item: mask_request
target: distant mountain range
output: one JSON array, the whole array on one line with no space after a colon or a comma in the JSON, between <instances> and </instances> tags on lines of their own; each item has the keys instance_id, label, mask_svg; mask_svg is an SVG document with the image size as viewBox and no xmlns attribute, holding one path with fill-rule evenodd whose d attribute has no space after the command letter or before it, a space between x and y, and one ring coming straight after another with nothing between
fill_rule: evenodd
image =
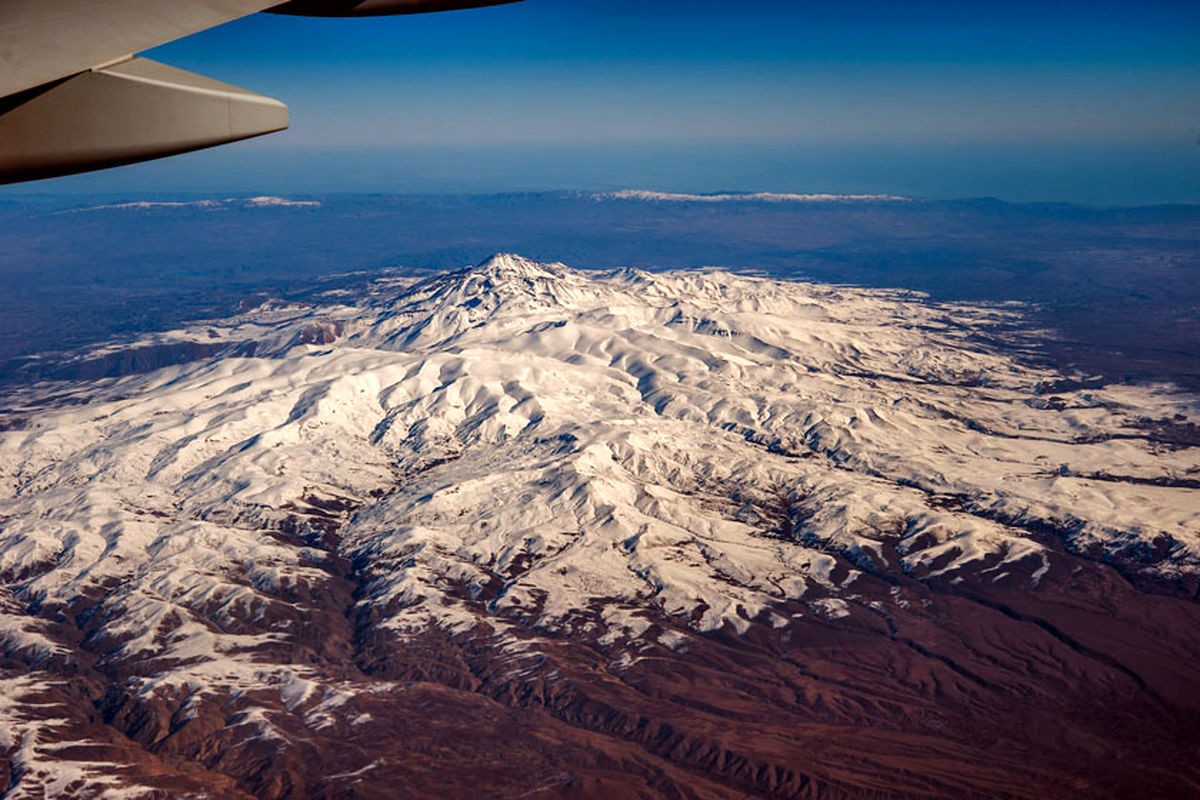
<instances>
[{"instance_id":1,"label":"distant mountain range","mask_svg":"<svg viewBox=\"0 0 1200 800\"><path fill-rule=\"evenodd\" d=\"M617 192L599 193L592 196L600 200L640 200L654 202L720 203L732 202L753 203L835 203L888 202L910 202L911 198L880 194L830 194L826 193L810 194L761 192L741 193L691 194L644 190L622 190Z\"/></svg>"},{"instance_id":2,"label":"distant mountain range","mask_svg":"<svg viewBox=\"0 0 1200 800\"><path fill-rule=\"evenodd\" d=\"M1167 384L1116 384L1048 365L1016 305L937 301L918 293L770 279L721 271L581 270L500 254L475 267L422 275L391 274L342 283L311 299L266 300L231 317L106 343L57 362L57 379L10 389L0 416L0 791L6 797L644 797L741 798L1186 797L1200 787L1200 438L1196 400Z\"/></svg>"},{"instance_id":3,"label":"distant mountain range","mask_svg":"<svg viewBox=\"0 0 1200 800\"><path fill-rule=\"evenodd\" d=\"M191 200L143 200L104 204L91 206L73 206L54 212L60 215L104 211L139 211L198 208L216 210L235 208L312 208L321 206L320 200L299 200L275 196L256 196L245 198L228 198L220 200L209 199Z\"/></svg>"}]
</instances>

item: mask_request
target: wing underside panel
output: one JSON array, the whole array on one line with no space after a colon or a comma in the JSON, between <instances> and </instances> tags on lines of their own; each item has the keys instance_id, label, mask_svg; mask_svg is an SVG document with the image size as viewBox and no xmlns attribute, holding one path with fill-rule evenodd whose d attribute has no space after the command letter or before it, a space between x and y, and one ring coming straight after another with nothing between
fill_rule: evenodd
<instances>
[{"instance_id":1,"label":"wing underside panel","mask_svg":"<svg viewBox=\"0 0 1200 800\"><path fill-rule=\"evenodd\" d=\"M326 16L363 16L449 10L506 3L515 0L296 0L281 4L280 0L0 0L0 183L33 180L157 158L255 136L287 128L287 108L277 101L137 57L133 54L259 11Z\"/></svg>"},{"instance_id":2,"label":"wing underside panel","mask_svg":"<svg viewBox=\"0 0 1200 800\"><path fill-rule=\"evenodd\" d=\"M288 126L288 109L279 101L146 59L134 58L104 69L86 72L5 100L6 109L0 116L0 180L4 183L50 177L147 160L209 147L281 130Z\"/></svg>"},{"instance_id":3,"label":"wing underside panel","mask_svg":"<svg viewBox=\"0 0 1200 800\"><path fill-rule=\"evenodd\" d=\"M242 17L277 4L280 0L0 0L0 96L5 96L41 85Z\"/></svg>"}]
</instances>

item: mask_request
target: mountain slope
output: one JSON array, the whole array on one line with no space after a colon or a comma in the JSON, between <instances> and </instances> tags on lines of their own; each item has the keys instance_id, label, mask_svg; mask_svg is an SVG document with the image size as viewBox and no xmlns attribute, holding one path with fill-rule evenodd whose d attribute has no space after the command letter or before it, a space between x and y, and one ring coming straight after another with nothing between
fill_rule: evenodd
<instances>
[{"instance_id":1,"label":"mountain slope","mask_svg":"<svg viewBox=\"0 0 1200 800\"><path fill-rule=\"evenodd\" d=\"M188 792L269 796L470 796L481 781L514 798L538 791L569 796L1052 796L1200 790L1196 753L1200 461L1187 440L1196 406L1167 387L1089 386L1028 363L1015 308L931 304L912 294L771 281L725 273L587 273L501 254L480 266L423 280L381 279L364 295L317 307L269 305L228 320L87 354L87 360L168 346L203 359L108 381L33 386L0 419L0 553L10 795Z\"/></svg>"}]
</instances>

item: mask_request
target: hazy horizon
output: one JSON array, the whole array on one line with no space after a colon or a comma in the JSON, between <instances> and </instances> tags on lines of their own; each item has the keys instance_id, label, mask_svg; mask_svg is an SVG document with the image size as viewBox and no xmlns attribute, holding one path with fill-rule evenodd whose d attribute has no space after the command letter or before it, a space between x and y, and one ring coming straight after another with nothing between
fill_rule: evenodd
<instances>
[{"instance_id":1,"label":"hazy horizon","mask_svg":"<svg viewBox=\"0 0 1200 800\"><path fill-rule=\"evenodd\" d=\"M512 146L491 148L429 147L401 151L317 152L280 150L269 139L158 161L67 178L2 187L0 201L40 195L102 195L323 194L482 195L522 192L647 190L690 193L755 192L901 195L918 199L943 200L990 197L1013 203L1062 202L1100 208L1200 202L1200 148L1194 144L1166 147L1119 145L1016 147L985 146L864 148L827 145L804 148L667 146L580 149ZM1176 166L1195 151L1195 163L1185 170Z\"/></svg>"},{"instance_id":2,"label":"hazy horizon","mask_svg":"<svg viewBox=\"0 0 1200 800\"><path fill-rule=\"evenodd\" d=\"M0 198L29 193L231 192L272 193L453 193L640 188L682 192L755 191L901 194L932 199L991 196L1014 202L1043 201L1108 206L1200 201L1200 11L1194 4L1163 3L1133 8L1117 3L1016 4L966 8L938 1L894 6L873 2L846 9L767 0L750 14L711 0L641 4L619 0L528 0L520 4L442 14L339 20L257 15L151 50L151 58L278 98L291 107L291 131L158 162L4 188Z\"/></svg>"}]
</instances>

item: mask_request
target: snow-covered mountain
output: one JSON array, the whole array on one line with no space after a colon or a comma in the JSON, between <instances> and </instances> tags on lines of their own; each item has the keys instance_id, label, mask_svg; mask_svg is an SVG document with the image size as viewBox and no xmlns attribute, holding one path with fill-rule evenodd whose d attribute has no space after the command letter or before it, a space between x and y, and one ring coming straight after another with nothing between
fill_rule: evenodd
<instances>
[{"instance_id":1,"label":"snow-covered mountain","mask_svg":"<svg viewBox=\"0 0 1200 800\"><path fill-rule=\"evenodd\" d=\"M935 304L910 293L781 282L720 272L591 273L500 254L479 266L422 280L388 278L319 306L268 304L236 317L80 355L83 360L171 347L198 360L109 380L43 384L11 396L0 419L1 736L11 797L73 796L470 796L482 780L500 796L874 796L888 788L927 796L1091 794L1122 789L1121 775L1165 790L1200 779L1195 767L1164 773L1162 759L1195 750L1200 613L1200 475L1194 401L1165 387L1101 385L1041 367L1015 307ZM1079 712L1102 695L1109 710Z\"/></svg>"}]
</instances>

